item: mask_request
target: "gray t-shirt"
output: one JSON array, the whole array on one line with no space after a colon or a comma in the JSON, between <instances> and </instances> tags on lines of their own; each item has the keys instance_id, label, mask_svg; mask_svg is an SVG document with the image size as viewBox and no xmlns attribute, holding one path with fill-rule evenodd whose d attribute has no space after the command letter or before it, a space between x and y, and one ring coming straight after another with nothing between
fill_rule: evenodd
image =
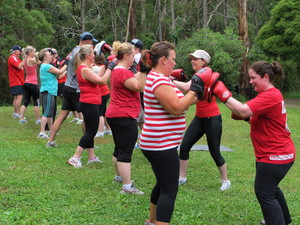
<instances>
[{"instance_id":1,"label":"gray t-shirt","mask_svg":"<svg viewBox=\"0 0 300 225\"><path fill-rule=\"evenodd\" d=\"M77 46L72 50L70 58L68 65L67 72L67 79L65 83L65 87L66 86L76 89L76 92L80 92L79 85L78 87L78 82L75 69L74 66L74 57L77 52L79 52L80 48L80 46Z\"/></svg>"}]
</instances>

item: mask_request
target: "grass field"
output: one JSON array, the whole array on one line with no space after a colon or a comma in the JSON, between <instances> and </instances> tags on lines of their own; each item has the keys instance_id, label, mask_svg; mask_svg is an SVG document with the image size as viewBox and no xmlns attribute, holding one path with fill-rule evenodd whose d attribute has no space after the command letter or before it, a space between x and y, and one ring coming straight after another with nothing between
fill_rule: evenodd
<instances>
[{"instance_id":1,"label":"grass field","mask_svg":"<svg viewBox=\"0 0 300 225\"><path fill-rule=\"evenodd\" d=\"M150 193L155 181L150 165L139 149L134 149L132 168L132 178L139 189L145 192L145 195L120 195L121 184L113 182L114 173L111 158L114 146L111 135L95 139L96 145L100 146L95 153L103 160L103 164L91 165L86 165L81 169L75 169L66 163L68 159L74 152L82 133L81 126L65 122L62 127L57 138L58 148L45 148L46 140L37 139L39 128L34 122L32 106L29 106L26 116L29 122L21 125L11 117L13 107L0 107L0 224L12 225L17 224L62 224L69 225L74 224L99 225L142 225L144 220L148 218ZM232 188L224 192L219 191L220 179L216 166L207 151L192 151L188 175L188 183L180 187L171 224L178 225L204 225L208 224L229 225L258 225L262 215L253 190L253 185L255 170L255 161L252 145L249 136L249 125L242 121L235 121L230 119L230 112L223 104L219 104L223 118L223 128L222 145L230 148L234 151L222 153L227 162L229 177L232 183ZM286 195L294 225L300 224L300 187L299 164L297 160L290 172L280 185ZM300 100L288 101L287 107L288 113L288 122L296 148L300 150ZM191 122L195 109L193 105L187 113L187 122ZM87 160L86 151L82 160L85 165ZM197 144L206 144L205 137Z\"/></svg>"}]
</instances>

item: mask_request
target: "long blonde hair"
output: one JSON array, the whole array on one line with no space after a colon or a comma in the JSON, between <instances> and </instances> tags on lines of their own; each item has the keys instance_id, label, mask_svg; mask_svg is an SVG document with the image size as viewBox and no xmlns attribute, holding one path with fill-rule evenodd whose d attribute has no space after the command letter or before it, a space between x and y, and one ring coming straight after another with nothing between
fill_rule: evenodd
<instances>
[{"instance_id":1,"label":"long blonde hair","mask_svg":"<svg viewBox=\"0 0 300 225\"><path fill-rule=\"evenodd\" d=\"M84 45L80 47L79 53L78 51L75 55L74 61L75 69L75 72L79 66L82 62L83 61L86 59L86 56L94 52L92 45Z\"/></svg>"}]
</instances>

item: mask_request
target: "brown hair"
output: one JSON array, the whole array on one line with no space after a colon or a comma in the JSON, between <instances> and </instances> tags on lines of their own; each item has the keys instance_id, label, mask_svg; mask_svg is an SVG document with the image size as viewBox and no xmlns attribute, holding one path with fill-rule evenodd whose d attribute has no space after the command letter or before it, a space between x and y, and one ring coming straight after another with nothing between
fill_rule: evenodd
<instances>
[{"instance_id":1,"label":"brown hair","mask_svg":"<svg viewBox=\"0 0 300 225\"><path fill-rule=\"evenodd\" d=\"M142 59L146 66L149 67L153 67L157 66L158 62L159 59L164 56L165 57L167 58L169 55L170 50L175 50L175 46L169 42L168 41L164 41L162 42L157 42L153 44L150 50L146 50L148 49L142 51Z\"/></svg>"},{"instance_id":2,"label":"brown hair","mask_svg":"<svg viewBox=\"0 0 300 225\"><path fill-rule=\"evenodd\" d=\"M270 82L273 84L275 84L282 81L284 78L284 73L281 65L279 62L275 61L271 63L269 63L265 61L256 61L258 62L254 62L250 67L250 69L254 70L257 74L259 74L262 79L266 73L267 74L269 75Z\"/></svg>"}]
</instances>

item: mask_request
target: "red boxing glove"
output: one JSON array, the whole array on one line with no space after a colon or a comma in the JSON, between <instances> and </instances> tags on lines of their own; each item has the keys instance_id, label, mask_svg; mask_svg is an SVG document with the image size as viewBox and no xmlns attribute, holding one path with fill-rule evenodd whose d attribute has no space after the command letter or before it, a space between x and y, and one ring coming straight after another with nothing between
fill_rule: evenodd
<instances>
[{"instance_id":1,"label":"red boxing glove","mask_svg":"<svg viewBox=\"0 0 300 225\"><path fill-rule=\"evenodd\" d=\"M212 71L212 69L208 67L205 67L199 70L199 71L194 74L198 76L199 76L204 83L204 93L202 99L198 99L201 100L208 100L208 96L210 95L211 87Z\"/></svg>"},{"instance_id":2,"label":"red boxing glove","mask_svg":"<svg viewBox=\"0 0 300 225\"><path fill-rule=\"evenodd\" d=\"M206 99L204 99L208 102L211 102L212 100L213 94L213 90L220 76L221 75L217 72L213 72L211 78L210 83L209 81L207 92Z\"/></svg>"},{"instance_id":3,"label":"red boxing glove","mask_svg":"<svg viewBox=\"0 0 300 225\"><path fill-rule=\"evenodd\" d=\"M116 55L114 54L109 56L108 55L107 59L109 62L113 61L116 57Z\"/></svg>"},{"instance_id":4,"label":"red boxing glove","mask_svg":"<svg viewBox=\"0 0 300 225\"><path fill-rule=\"evenodd\" d=\"M183 82L187 80L187 76L185 74L183 69L177 69L173 70L171 75L170 78L172 80L174 80L183 81Z\"/></svg>"},{"instance_id":5,"label":"red boxing glove","mask_svg":"<svg viewBox=\"0 0 300 225\"><path fill-rule=\"evenodd\" d=\"M217 81L213 90L213 94L217 96L223 103L227 103L226 102L232 95L232 94L226 87L222 81Z\"/></svg>"}]
</instances>

